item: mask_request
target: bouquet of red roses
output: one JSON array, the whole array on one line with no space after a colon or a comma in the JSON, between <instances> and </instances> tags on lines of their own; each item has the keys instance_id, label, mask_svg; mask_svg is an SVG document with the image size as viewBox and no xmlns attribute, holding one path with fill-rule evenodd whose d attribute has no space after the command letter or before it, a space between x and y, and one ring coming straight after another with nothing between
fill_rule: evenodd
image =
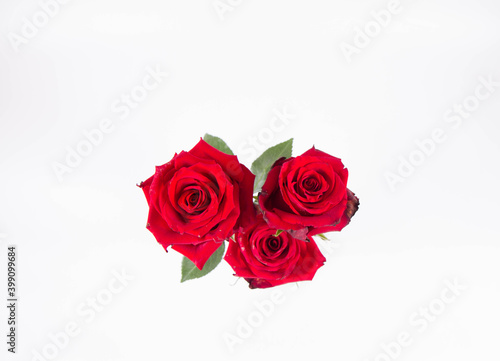
<instances>
[{"instance_id":1,"label":"bouquet of red roses","mask_svg":"<svg viewBox=\"0 0 500 361\"><path fill-rule=\"evenodd\" d=\"M332 231L341 231L349 222L359 207L359 199L347 188L348 172L340 159L313 148L296 157L292 157L292 139L270 148L254 161L250 170L238 160L227 145L219 138L207 134L192 150L176 154L168 163L156 167L155 174L139 185L144 192L149 208L147 227L166 251L169 246L185 256L182 263L182 281L202 277L214 269L224 258L234 270L236 276L245 278L251 288L266 288L297 281L312 280L317 270L326 262L312 236ZM225 242L229 243L224 256Z\"/></svg>"}]
</instances>

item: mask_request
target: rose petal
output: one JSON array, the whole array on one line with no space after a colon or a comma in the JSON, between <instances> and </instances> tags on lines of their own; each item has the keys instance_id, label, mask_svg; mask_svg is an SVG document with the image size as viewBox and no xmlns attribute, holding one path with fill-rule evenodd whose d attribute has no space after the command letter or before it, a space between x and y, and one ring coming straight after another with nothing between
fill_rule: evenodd
<instances>
[{"instance_id":1,"label":"rose petal","mask_svg":"<svg viewBox=\"0 0 500 361\"><path fill-rule=\"evenodd\" d=\"M215 251L220 247L222 243L213 241L209 241L194 245L186 244L175 244L171 248L182 254L189 259L195 264L198 269L202 270L206 262Z\"/></svg>"},{"instance_id":2,"label":"rose petal","mask_svg":"<svg viewBox=\"0 0 500 361\"><path fill-rule=\"evenodd\" d=\"M319 234L329 232L336 231L340 231L346 226L350 223L351 218L355 215L359 207L359 201L358 197L356 197L354 193L349 190L347 192L348 197L347 204L345 211L339 223L335 225L315 228L311 229L311 230L308 234L309 237Z\"/></svg>"}]
</instances>

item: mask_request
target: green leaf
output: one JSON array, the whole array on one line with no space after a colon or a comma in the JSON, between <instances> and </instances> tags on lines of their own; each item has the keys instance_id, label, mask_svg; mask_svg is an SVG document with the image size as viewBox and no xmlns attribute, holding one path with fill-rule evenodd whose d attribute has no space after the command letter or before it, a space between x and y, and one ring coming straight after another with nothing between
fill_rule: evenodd
<instances>
[{"instance_id":1,"label":"green leaf","mask_svg":"<svg viewBox=\"0 0 500 361\"><path fill-rule=\"evenodd\" d=\"M220 138L213 136L209 134L205 134L203 138L203 140L212 146L220 151L230 155L234 155L233 153L227 144Z\"/></svg>"},{"instance_id":2,"label":"green leaf","mask_svg":"<svg viewBox=\"0 0 500 361\"><path fill-rule=\"evenodd\" d=\"M277 230L275 234L274 233L274 237L278 237L283 231L284 230Z\"/></svg>"},{"instance_id":3,"label":"green leaf","mask_svg":"<svg viewBox=\"0 0 500 361\"><path fill-rule=\"evenodd\" d=\"M254 161L251 167L251 171L255 176L254 188L254 192L260 191L266 179L268 173L275 161L283 157L290 158L292 154L293 138L274 146L270 148L263 152L263 154Z\"/></svg>"},{"instance_id":4,"label":"green leaf","mask_svg":"<svg viewBox=\"0 0 500 361\"><path fill-rule=\"evenodd\" d=\"M326 237L323 233L318 234L316 235L322 239L322 240L326 241L330 241L330 239Z\"/></svg>"},{"instance_id":5,"label":"green leaf","mask_svg":"<svg viewBox=\"0 0 500 361\"><path fill-rule=\"evenodd\" d=\"M181 279L181 283L193 279L200 278L206 275L216 268L216 267L221 261L224 253L225 247L224 242L222 242L221 246L212 254L205 264L202 270L199 270L192 261L185 257L183 258L182 263L181 273L182 275Z\"/></svg>"}]
</instances>

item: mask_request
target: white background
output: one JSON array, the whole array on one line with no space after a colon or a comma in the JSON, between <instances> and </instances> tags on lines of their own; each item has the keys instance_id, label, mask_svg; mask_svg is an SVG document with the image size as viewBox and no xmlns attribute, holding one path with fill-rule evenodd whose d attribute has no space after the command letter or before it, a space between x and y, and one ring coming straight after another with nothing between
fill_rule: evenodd
<instances>
[{"instance_id":1,"label":"white background","mask_svg":"<svg viewBox=\"0 0 500 361\"><path fill-rule=\"evenodd\" d=\"M474 94L482 78L500 81L500 4L494 0L401 1L399 12L348 61L340 44L353 43L357 30L373 20L371 12L386 10L388 1L229 1L231 10L219 16L212 1L71 1L55 10L45 25L16 49L11 37L22 35L25 19L44 21L39 2L3 0L0 6L0 191L1 297L6 300L6 247L12 243L18 247L19 319L17 355L6 353L6 307L0 313L2 336L0 359L27 360L45 349L52 359L69 361L168 360L305 360L388 360L381 345L395 342L401 332L409 333L413 342L394 355L400 360L495 360L499 359L500 307L498 204L500 87L496 87L458 127L445 121L444 113ZM146 228L147 206L142 191L135 186L179 151L191 149L206 131L224 139L249 167L253 159L241 153L262 152L248 146L248 136L264 139L266 147L294 137L294 156L314 146L343 159L350 172L349 186L362 200L359 212L344 232L329 235L335 246L321 241L327 260L312 282L278 287L282 301L249 335L238 334L238 326L252 314L259 320L254 301L270 300L273 290L251 290L235 278L226 262L205 278L180 284L180 254L164 252ZM114 129L59 181L53 169L55 161L63 165L68 152L85 140L84 131L95 129L103 117L112 120ZM438 127L447 137L393 190L386 178L388 171L398 175L398 166ZM122 94L129 94L145 79L147 66L169 73L124 120L112 107ZM92 320L81 314L89 299L103 293L116 270L135 277ZM52 353L50 334L58 334L73 321L81 332ZM446 279L468 287L455 300L439 309ZM424 331L415 325L415 313L432 303L440 312ZM276 111L286 110L295 116L286 127L268 133ZM231 349L225 341L230 334L242 340Z\"/></svg>"}]
</instances>

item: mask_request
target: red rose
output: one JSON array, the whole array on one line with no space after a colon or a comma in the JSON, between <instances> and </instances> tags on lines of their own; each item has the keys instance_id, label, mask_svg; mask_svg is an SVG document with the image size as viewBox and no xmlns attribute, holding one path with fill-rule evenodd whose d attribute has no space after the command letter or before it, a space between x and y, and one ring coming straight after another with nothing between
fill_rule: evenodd
<instances>
[{"instance_id":1,"label":"red rose","mask_svg":"<svg viewBox=\"0 0 500 361\"><path fill-rule=\"evenodd\" d=\"M308 236L329 231L339 231L349 223L352 216L356 213L359 203L358 199L347 188L348 171L344 166L340 159L318 150L313 147L302 155L294 158L278 160L271 169L259 195L259 203L265 219L270 226L290 232L294 237L303 240Z\"/></svg>"},{"instance_id":2,"label":"red rose","mask_svg":"<svg viewBox=\"0 0 500 361\"><path fill-rule=\"evenodd\" d=\"M192 150L175 155L171 161L156 168L155 174L140 185L144 192L149 206L149 213L147 227L166 250L168 246L186 256L200 269L222 242L233 234L235 229L253 220L255 211L252 202L254 175L243 165L239 163L237 157L223 153L202 140Z\"/></svg>"},{"instance_id":3,"label":"red rose","mask_svg":"<svg viewBox=\"0 0 500 361\"><path fill-rule=\"evenodd\" d=\"M312 280L318 268L322 266L326 260L313 240L306 242L293 238L289 233L283 232L276 236L277 230L269 227L260 214L253 224L235 234L235 240L230 239L228 249L224 258L234 270L236 276L243 277L249 282L249 288L267 288L287 283L308 280Z\"/></svg>"}]
</instances>

